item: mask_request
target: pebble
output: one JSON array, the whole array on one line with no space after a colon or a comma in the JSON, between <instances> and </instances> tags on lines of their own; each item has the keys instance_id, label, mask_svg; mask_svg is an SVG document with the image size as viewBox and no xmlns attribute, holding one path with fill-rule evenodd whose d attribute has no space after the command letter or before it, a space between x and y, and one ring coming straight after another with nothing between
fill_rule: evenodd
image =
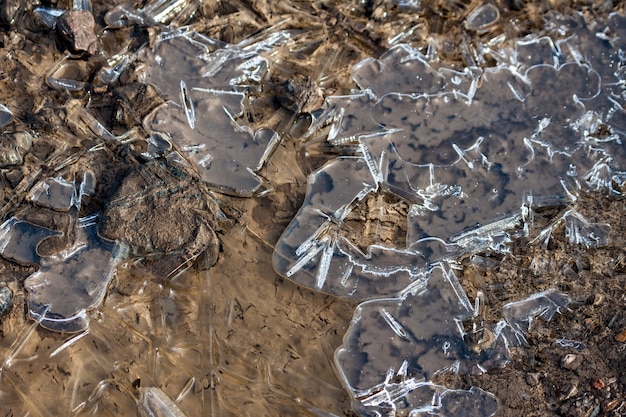
<instances>
[{"instance_id":1,"label":"pebble","mask_svg":"<svg viewBox=\"0 0 626 417\"><path fill-rule=\"evenodd\" d=\"M605 386L605 384L603 380L599 378L593 380L591 384L594 389L598 390L602 390Z\"/></svg>"},{"instance_id":2,"label":"pebble","mask_svg":"<svg viewBox=\"0 0 626 417\"><path fill-rule=\"evenodd\" d=\"M530 386L537 386L539 383L539 374L537 373L528 373L525 377L526 383Z\"/></svg>"},{"instance_id":3,"label":"pebble","mask_svg":"<svg viewBox=\"0 0 626 417\"><path fill-rule=\"evenodd\" d=\"M0 316L5 315L10 312L13 306L13 302L14 296L13 291L8 287L4 285L0 285Z\"/></svg>"},{"instance_id":4,"label":"pebble","mask_svg":"<svg viewBox=\"0 0 626 417\"><path fill-rule=\"evenodd\" d=\"M624 329L618 333L615 337L615 340L621 343L626 343L626 329Z\"/></svg>"},{"instance_id":5,"label":"pebble","mask_svg":"<svg viewBox=\"0 0 626 417\"><path fill-rule=\"evenodd\" d=\"M571 370L576 370L581 364L583 360L583 356L582 355L572 354L567 354L562 357L561 362L561 366L566 369Z\"/></svg>"},{"instance_id":6,"label":"pebble","mask_svg":"<svg viewBox=\"0 0 626 417\"><path fill-rule=\"evenodd\" d=\"M88 11L82 10L71 10L64 13L57 21L56 26L61 37L66 41L72 52L81 53L86 52L92 55L98 50L98 39L95 33L95 21L92 14Z\"/></svg>"}]
</instances>

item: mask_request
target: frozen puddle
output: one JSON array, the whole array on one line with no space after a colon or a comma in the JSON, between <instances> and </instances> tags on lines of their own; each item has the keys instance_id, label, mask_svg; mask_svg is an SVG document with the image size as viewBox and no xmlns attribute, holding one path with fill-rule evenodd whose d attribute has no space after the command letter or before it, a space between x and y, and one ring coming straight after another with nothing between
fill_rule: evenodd
<instances>
[{"instance_id":1,"label":"frozen puddle","mask_svg":"<svg viewBox=\"0 0 626 417\"><path fill-rule=\"evenodd\" d=\"M332 160L310 177L305 203L278 243L275 255L275 266L278 272L304 285L340 296L362 299L393 295L417 280L430 263L446 259L455 259L459 254L486 249L499 250L510 237L510 230L522 228L530 222L533 208L566 204L575 201L579 191L604 189L614 194L624 179L621 135L625 117L612 92L617 82L604 84L602 74L581 62L553 63L553 55L564 61L566 44L551 50L543 63L528 67L520 60L487 70L479 77L463 83L468 74L434 69L417 50L401 45L391 50L379 60L366 60L354 68L354 77L366 92L355 96L331 97L313 129L329 125L328 142L352 155ZM365 196L382 190L395 194L411 203L407 218L406 248L372 244L364 253L351 239L343 221ZM526 54L535 57L544 51L544 38L522 43ZM509 59L516 58L512 50Z\"/></svg>"},{"instance_id":2,"label":"frozen puddle","mask_svg":"<svg viewBox=\"0 0 626 417\"><path fill-rule=\"evenodd\" d=\"M355 66L351 75L362 91L350 96L330 97L306 136L312 141L324 140L344 153L309 176L305 202L276 245L273 266L282 275L308 287L342 297L366 301L358 307L341 348L336 352L336 363L361 415L368 416L394 415L492 416L498 407L494 397L482 390L451 391L428 381L440 372L479 374L507 364L513 347L522 345L534 319L549 319L569 303L566 295L550 290L504 306L499 323L475 325L469 334L464 326L478 315L479 301L473 306L448 264L463 254L485 251L506 252L510 240L528 234L535 208L571 205L582 191L599 191L618 196L626 175L623 143L626 124L624 111L623 70L626 65L626 25L622 16L612 15L607 22L588 28L578 14L570 18L552 17L552 24L575 34L557 42L548 37L528 37L503 50L481 45L463 71L447 68L408 45L397 45L378 59L368 59ZM406 244L399 246L382 241L362 247L360 234L348 225L349 216L373 194L390 193L410 206L405 216ZM564 223L568 242L588 248L607 244L610 225L591 223L572 208L539 234L538 239L547 242L554 227ZM482 26L498 16L490 10L482 10L469 24ZM484 62L486 56L497 60L496 66L482 70L474 61ZM455 398L456 407L449 408L448 396Z\"/></svg>"},{"instance_id":3,"label":"frozen puddle","mask_svg":"<svg viewBox=\"0 0 626 417\"><path fill-rule=\"evenodd\" d=\"M488 325L478 320L470 331L464 330L464 322L471 323L479 314L479 308L470 303L453 271L445 265L435 265L425 276L425 281L399 298L372 300L359 305L345 337L343 345L336 353L336 361L345 383L357 401L362 415L393 415L417 412L427 415L458 416L461 409L465 416L492 416L498 408L494 397L479 389L451 391L442 386L437 386L428 381L438 373L481 374L491 369L505 367L511 355L510 347L518 347L523 344L533 321L539 318L548 320L570 302L566 295L553 291L536 294L525 300L504 305L502 321ZM446 394L467 405L450 412L445 400Z\"/></svg>"}]
</instances>

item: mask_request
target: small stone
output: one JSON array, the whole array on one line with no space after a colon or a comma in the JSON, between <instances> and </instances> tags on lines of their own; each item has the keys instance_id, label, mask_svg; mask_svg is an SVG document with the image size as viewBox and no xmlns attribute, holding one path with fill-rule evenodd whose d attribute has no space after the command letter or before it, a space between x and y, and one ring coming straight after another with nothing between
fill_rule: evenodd
<instances>
[{"instance_id":1,"label":"small stone","mask_svg":"<svg viewBox=\"0 0 626 417\"><path fill-rule=\"evenodd\" d=\"M601 378L596 378L598 379L593 380L591 385L592 385L593 388L597 390L601 390L605 387L605 383L604 382Z\"/></svg>"},{"instance_id":2,"label":"small stone","mask_svg":"<svg viewBox=\"0 0 626 417\"><path fill-rule=\"evenodd\" d=\"M5 285L0 285L0 316L3 316L10 312L13 306L13 302L14 296L13 292L10 288Z\"/></svg>"},{"instance_id":3,"label":"small stone","mask_svg":"<svg viewBox=\"0 0 626 417\"><path fill-rule=\"evenodd\" d=\"M530 386L537 386L539 383L539 374L537 373L528 373L525 377L526 383Z\"/></svg>"},{"instance_id":4,"label":"small stone","mask_svg":"<svg viewBox=\"0 0 626 417\"><path fill-rule=\"evenodd\" d=\"M615 337L615 340L621 343L626 343L626 329L624 329L618 333Z\"/></svg>"},{"instance_id":5,"label":"small stone","mask_svg":"<svg viewBox=\"0 0 626 417\"><path fill-rule=\"evenodd\" d=\"M79 53L87 52L92 55L97 51L98 45L98 39L95 33L95 21L91 12L84 10L71 10L64 13L57 21L56 26L60 35L68 45L72 52Z\"/></svg>"},{"instance_id":6,"label":"small stone","mask_svg":"<svg viewBox=\"0 0 626 417\"><path fill-rule=\"evenodd\" d=\"M578 368L582 362L583 361L583 357L582 355L572 354L567 354L562 357L561 362L561 366L566 369L570 370L574 370Z\"/></svg>"}]
</instances>

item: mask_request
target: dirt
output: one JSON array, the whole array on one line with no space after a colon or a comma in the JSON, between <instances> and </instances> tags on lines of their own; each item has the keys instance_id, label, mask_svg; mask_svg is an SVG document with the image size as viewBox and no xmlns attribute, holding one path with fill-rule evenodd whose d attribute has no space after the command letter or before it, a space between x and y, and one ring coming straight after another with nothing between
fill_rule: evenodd
<instances>
[{"instance_id":1,"label":"dirt","mask_svg":"<svg viewBox=\"0 0 626 417\"><path fill-rule=\"evenodd\" d=\"M229 43L240 42L277 24L306 33L302 40L280 51L280 61L264 84L249 116L273 128L285 138L262 173L268 191L247 199L214 194L199 184L197 175L172 168L164 158L148 161L143 155L149 147L140 123L163 100L152 86L140 83L132 75L136 62L112 84L100 83L98 74L109 56L126 47L133 51L154 41L156 29L137 26L105 31L104 15L114 4L93 0L95 23L66 23L55 29L45 28L32 12L36 6L70 8L69 2L43 1L24 6L10 0L0 4L0 103L10 107L15 117L0 133L0 188L2 221L16 215L65 234L41 243L40 255L52 254L69 246L68 214L34 207L25 197L34 183L57 174L72 182L87 168L94 172L97 190L82 203L80 216L101 212L105 218L102 235L128 240L135 252L120 268L99 311L93 311L90 333L79 338L38 328L27 316L23 280L38 268L0 259L3 302L10 298L14 308L0 319L0 415L137 415L138 386L158 386L189 415L356 415L333 366L333 351L340 346L356 304L303 288L278 276L271 266L272 248L304 199L307 175L335 156L326 143L311 143L303 135L325 96L350 93L356 86L350 78L350 66L367 57L379 57L389 46L390 35L404 35L401 41L420 46L431 36L439 41L442 64L462 67L460 39L488 39L504 33L519 37L542 30L544 13L553 9L565 14L581 10L591 18L624 8L620 2L498 0L502 23L482 33L468 33L461 22L477 7L477 1L423 0L421 13L383 1L325 2L204 2L186 23L210 37ZM571 296L572 303L549 322L534 322L526 344L516 349L508 366L479 376L439 374L436 381L456 390L478 386L499 398L498 416L626 416L626 213L623 199L591 194L580 198L573 207L591 222L611 224L609 245L588 249L569 243L563 225L554 230L547 246L533 238L566 208L547 209L537 214L529 237L512 244L509 255L485 253L463 258L457 275L472 300L481 291L485 298L484 320L496 322L504 304L553 287ZM407 202L384 194L370 196L347 219L361 247L380 240L405 245ZM84 73L76 90L53 89L46 77L67 52ZM131 132L123 141L102 141L95 120L115 136ZM189 271L172 279L161 271L194 263ZM148 189L150 198L134 200L136 188ZM153 176L167 179L158 185L149 180ZM149 220L138 225L138 214Z\"/></svg>"}]
</instances>

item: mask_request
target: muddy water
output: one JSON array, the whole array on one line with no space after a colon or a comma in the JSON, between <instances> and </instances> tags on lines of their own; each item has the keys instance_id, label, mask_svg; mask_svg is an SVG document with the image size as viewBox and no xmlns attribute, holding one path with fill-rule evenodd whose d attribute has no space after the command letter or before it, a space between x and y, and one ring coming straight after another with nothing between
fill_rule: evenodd
<instances>
[{"instance_id":1,"label":"muddy water","mask_svg":"<svg viewBox=\"0 0 626 417\"><path fill-rule=\"evenodd\" d=\"M9 1L3 5L1 96L3 213L2 281L14 294L12 309L0 319L0 409L4 415L233 415L405 415L436 400L439 415L492 415L497 397L499 415L624 415L624 401L624 221L619 170L623 170L620 43L623 27L606 28L607 15L621 4L434 2L256 3L175 2L177 9L159 8L156 1L134 7L93 2L94 28L88 17L72 30L81 13L68 14L58 27L48 23L73 5L59 3L21 7ZM457 325L432 326L443 310L440 286L424 279L429 262L451 262L465 299L480 300L481 310L465 302L462 325L474 341L455 336ZM488 339L509 305L546 290L571 299L558 315L523 312L506 323L528 324L500 362L493 357L510 338ZM453 362L447 352L412 357L416 345L396 345L400 321L416 337L449 338L471 364L497 364L484 375L441 364ZM537 162L529 177L538 198L531 221L518 215L524 188L489 172L469 172L486 160L500 165L507 178ZM306 259L307 244L283 236L284 230L308 230L307 206L339 229L336 239L312 239L317 251ZM384 298L426 306L421 310L403 307L377 321L353 315L360 300ZM159 53L175 35L158 35L188 23L194 42ZM568 187L543 176L563 174L572 183L589 179L582 170L590 170L594 189ZM557 74L552 40L537 40L546 33L557 42L570 70ZM489 71L506 63L539 73L493 71L480 84L474 70ZM411 152L413 136L398 134L400 127L418 137L428 136L430 149ZM470 226L503 219L485 241ZM567 148L586 128L595 148ZM405 112L420 111L420 120L436 119L428 128L411 125ZM443 146L465 129L472 134L452 150ZM474 173L480 179L479 193L457 201L470 187ZM421 242L426 233L445 242L445 249ZM599 146L614 159L598 168ZM126 213L112 221L111 207L118 203ZM473 107L464 107L472 88L479 88ZM410 193L440 184L439 194ZM346 110L342 119L327 110L334 105ZM437 166L436 178L426 176L428 162ZM217 131L216 146L200 142ZM535 92L527 92L522 84L531 77ZM223 67L207 58L223 53ZM52 279L56 270L78 272ZM467 403L477 391L484 403ZM414 94L379 100L386 93ZM408 284L427 292L402 292ZM565 119L573 113L582 120L578 125ZM92 33L99 37L99 50L94 53ZM545 89L556 104L540 99ZM75 6L90 15L86 1ZM367 155L378 158L373 169ZM381 71L385 64L400 71ZM164 140L153 131L169 133Z\"/></svg>"}]
</instances>

